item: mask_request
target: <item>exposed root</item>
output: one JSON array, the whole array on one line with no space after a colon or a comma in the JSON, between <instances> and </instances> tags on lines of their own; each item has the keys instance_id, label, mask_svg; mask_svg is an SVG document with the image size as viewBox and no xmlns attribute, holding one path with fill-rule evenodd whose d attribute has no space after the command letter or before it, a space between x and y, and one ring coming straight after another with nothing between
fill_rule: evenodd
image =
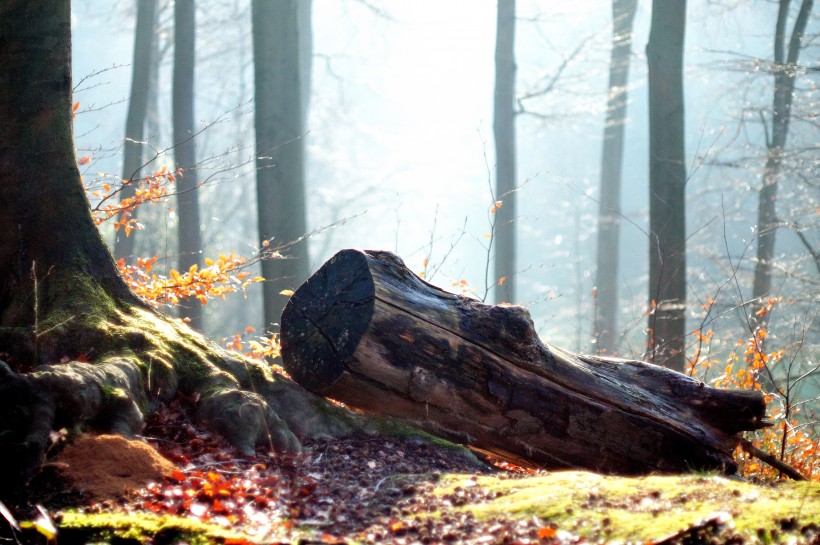
<instances>
[{"instance_id":1,"label":"exposed root","mask_svg":"<svg viewBox=\"0 0 820 545\"><path fill-rule=\"evenodd\" d=\"M302 440L340 436L364 428L363 420L332 405L273 372L263 363L232 354L180 323L141 306L118 305L91 317L68 321L61 320L44 335L35 336L29 345L36 348L36 359L52 362L34 367L18 363L34 356L34 350L12 352L2 345L0 350L10 354L16 368L0 360L0 463L21 476L17 483L25 482L44 459L52 431L60 429L90 429L102 433L115 433L130 437L140 432L146 419L160 404L181 396L190 402L192 418L207 424L247 454L252 454L257 444L266 444L275 450L299 451ZM82 361L89 352L98 356L90 362Z\"/></svg>"}]
</instances>

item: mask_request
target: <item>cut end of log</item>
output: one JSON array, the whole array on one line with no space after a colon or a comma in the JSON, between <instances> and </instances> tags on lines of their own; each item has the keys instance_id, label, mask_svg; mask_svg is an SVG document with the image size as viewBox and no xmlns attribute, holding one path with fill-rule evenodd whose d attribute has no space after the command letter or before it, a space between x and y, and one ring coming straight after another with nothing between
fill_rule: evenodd
<instances>
[{"instance_id":1,"label":"cut end of log","mask_svg":"<svg viewBox=\"0 0 820 545\"><path fill-rule=\"evenodd\" d=\"M283 311L281 335L282 354L286 369L295 381L315 393L321 394L336 382L345 369L344 363L351 357L370 324L374 306L375 291L373 280L369 273L366 254L357 250L343 250L326 263L294 293ZM289 366L288 362L302 362L300 366Z\"/></svg>"}]
</instances>

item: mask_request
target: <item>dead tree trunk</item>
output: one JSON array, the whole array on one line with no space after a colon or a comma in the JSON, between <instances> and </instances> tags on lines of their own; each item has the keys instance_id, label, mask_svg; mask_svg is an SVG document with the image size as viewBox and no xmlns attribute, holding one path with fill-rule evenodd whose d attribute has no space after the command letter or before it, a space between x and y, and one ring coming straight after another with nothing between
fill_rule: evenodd
<instances>
[{"instance_id":1,"label":"dead tree trunk","mask_svg":"<svg viewBox=\"0 0 820 545\"><path fill-rule=\"evenodd\" d=\"M429 432L519 464L557 468L582 468L625 474L703 470L735 471L731 453L738 440L738 432L764 427L765 402L759 393L714 389L684 375L644 362L574 355L540 342L528 312L522 307L492 306L442 291L417 277L389 252L344 250L331 259L294 293L282 316L282 351L285 368L298 383L316 393L370 412L401 418Z\"/></svg>"}]
</instances>

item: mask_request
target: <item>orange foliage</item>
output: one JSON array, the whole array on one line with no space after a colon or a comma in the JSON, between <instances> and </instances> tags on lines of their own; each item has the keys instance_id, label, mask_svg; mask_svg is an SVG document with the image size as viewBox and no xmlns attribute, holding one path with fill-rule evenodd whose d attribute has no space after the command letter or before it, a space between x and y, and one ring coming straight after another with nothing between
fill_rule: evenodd
<instances>
[{"instance_id":1,"label":"orange foliage","mask_svg":"<svg viewBox=\"0 0 820 545\"><path fill-rule=\"evenodd\" d=\"M820 441L805 434L799 427L798 422L794 419L787 421L783 418L782 411L776 411L771 418L780 424L757 432L750 439L754 445L764 451L775 455L808 479L814 481L820 481ZM779 471L749 455L739 447L735 453L735 459L739 465L739 473L744 476L764 480L777 480L780 476ZM786 438L785 446L783 442L784 433Z\"/></svg>"},{"instance_id":2,"label":"orange foliage","mask_svg":"<svg viewBox=\"0 0 820 545\"><path fill-rule=\"evenodd\" d=\"M98 225L116 216L114 230L124 229L126 236L130 236L132 230L145 228L131 217L133 210L142 205L150 203L156 204L164 200L170 195L169 186L175 183L175 175L180 171L168 172L167 167L163 166L160 170L148 176L131 180L123 180L120 188L114 188L109 184L103 182L101 189L87 188L88 192L100 201L92 210L95 221ZM135 191L133 197L122 198L118 203L107 203L128 185L135 185Z\"/></svg>"},{"instance_id":3,"label":"orange foliage","mask_svg":"<svg viewBox=\"0 0 820 545\"><path fill-rule=\"evenodd\" d=\"M232 253L228 255L220 255L216 261L209 258L205 258L205 266L201 270L196 264L183 274L172 268L167 276L152 274L151 270L158 257L139 259L136 265L127 265L122 258L117 263L121 273L134 292L149 302L156 305L165 304L177 305L181 300L198 299L204 306L210 298L219 297L224 299L226 294L244 290L251 283L263 281L262 277L250 277L250 273L240 270L249 264L247 259Z\"/></svg>"},{"instance_id":4,"label":"orange foliage","mask_svg":"<svg viewBox=\"0 0 820 545\"><path fill-rule=\"evenodd\" d=\"M278 334L272 333L268 336L258 336L253 339L249 338L249 334L255 332L255 328L249 326L245 330L244 334L238 333L232 336L223 338L220 343L229 349L243 354L248 357L255 359L273 359L278 358L281 354Z\"/></svg>"},{"instance_id":5,"label":"orange foliage","mask_svg":"<svg viewBox=\"0 0 820 545\"><path fill-rule=\"evenodd\" d=\"M688 375L704 376L709 369L716 368L720 374L710 382L716 387L747 390L764 391L761 375L768 376L785 356L785 350L768 350L764 345L769 333L765 327L758 327L750 337L736 341L735 349L723 363L708 356L708 348L714 335L713 331L696 330L692 333L697 342L695 352L688 361L686 369ZM809 479L820 481L820 440L804 433L795 417L800 411L800 406L795 406L793 399L787 416L784 405L785 401L772 393L764 392L766 402L779 401L778 405L767 418L776 425L756 432L748 438L757 448L774 455ZM780 476L778 471L744 452L739 446L735 453L735 458L739 465L740 474L746 477L772 481ZM767 305L757 312L758 317L769 314L777 303L777 299L770 299ZM710 297L702 307L708 313L715 301Z\"/></svg>"}]
</instances>

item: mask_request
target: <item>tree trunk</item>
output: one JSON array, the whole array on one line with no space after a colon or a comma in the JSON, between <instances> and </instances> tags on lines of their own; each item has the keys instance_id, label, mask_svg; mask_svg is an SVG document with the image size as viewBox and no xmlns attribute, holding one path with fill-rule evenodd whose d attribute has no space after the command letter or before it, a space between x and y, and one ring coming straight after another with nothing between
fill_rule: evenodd
<instances>
[{"instance_id":1,"label":"tree trunk","mask_svg":"<svg viewBox=\"0 0 820 545\"><path fill-rule=\"evenodd\" d=\"M496 160L496 182L495 199L502 202L501 208L495 208L494 230L492 242L495 246L494 271L495 287L494 291L496 303L507 302L516 303L516 225L516 145L514 104L515 98L515 78L516 70L514 54L515 34L515 0L498 0L497 27L495 58L494 129Z\"/></svg>"},{"instance_id":2,"label":"tree trunk","mask_svg":"<svg viewBox=\"0 0 820 545\"><path fill-rule=\"evenodd\" d=\"M638 0L612 0L613 32L609 77L607 109L603 137L599 207L597 254L594 335L596 351L601 354L614 352L617 348L616 329L617 325L618 295L617 283L619 266L621 178L624 138L624 132L628 95L628 76L631 59L632 31Z\"/></svg>"},{"instance_id":3,"label":"tree trunk","mask_svg":"<svg viewBox=\"0 0 820 545\"><path fill-rule=\"evenodd\" d=\"M177 181L179 270L184 272L195 266L201 266L202 249L195 142L195 95L194 90L195 42L195 9L194 0L176 0L174 7L174 27L173 112L174 152L177 166L183 170ZM203 331L203 308L199 300L192 298L180 306L180 315L189 319L192 328Z\"/></svg>"},{"instance_id":4,"label":"tree trunk","mask_svg":"<svg viewBox=\"0 0 820 545\"><path fill-rule=\"evenodd\" d=\"M299 40L300 69L302 76L301 85L303 122L305 127L307 124L312 86L313 46L312 23L312 16L313 0L301 0L298 4L298 8Z\"/></svg>"},{"instance_id":5,"label":"tree trunk","mask_svg":"<svg viewBox=\"0 0 820 545\"><path fill-rule=\"evenodd\" d=\"M649 244L649 296L650 310L648 328L649 334L650 360L682 372L685 365L686 309L686 261L685 192L686 180L683 72L683 56L686 8L686 0L654 0L649 40L646 49L648 65L649 97L649 178L650 239Z\"/></svg>"},{"instance_id":6,"label":"tree trunk","mask_svg":"<svg viewBox=\"0 0 820 545\"><path fill-rule=\"evenodd\" d=\"M498 457L529 466L560 468L582 468L626 474L699 470L735 471L732 455L740 431L764 427L765 402L761 393L713 389L685 375L643 362L573 355L539 341L528 312L522 307L492 306L442 291L415 276L398 257L388 252L343 250L326 263L293 295L282 316L282 349L284 366L297 382L313 392L370 412L401 418L436 435L463 443Z\"/></svg>"},{"instance_id":7,"label":"tree trunk","mask_svg":"<svg viewBox=\"0 0 820 545\"><path fill-rule=\"evenodd\" d=\"M767 299L771 292L772 270L778 222L776 207L778 189L782 166L782 160L788 133L797 67L802 40L812 9L813 0L803 0L794 25L786 54L786 29L789 12L789 0L780 0L774 40L774 93L772 105L771 135L767 129L767 155L762 186L759 192L758 209L758 238L757 255L753 285L754 315L755 326L765 328L768 322L768 312L759 312L768 306Z\"/></svg>"},{"instance_id":8,"label":"tree trunk","mask_svg":"<svg viewBox=\"0 0 820 545\"><path fill-rule=\"evenodd\" d=\"M197 400L191 406L193 418L206 421L244 451L251 451L257 442L298 450L299 438L343 433L357 425L355 420L275 374L265 365L230 354L178 322L158 314L134 296L120 276L111 255L93 221L74 158L71 105L70 0L29 0L0 3L0 173L0 352L4 361L0 361L0 465L3 469L2 489L27 476L44 455L52 429L81 426L133 435L140 430L145 416L180 393Z\"/></svg>"},{"instance_id":9,"label":"tree trunk","mask_svg":"<svg viewBox=\"0 0 820 545\"><path fill-rule=\"evenodd\" d=\"M270 248L281 247L304 236L306 232L305 179L305 114L303 110L306 61L300 49L306 42L300 33L308 31L309 26L299 19L307 13L298 0L254 0L252 4L255 84L255 112L258 226L260 241L270 241ZM306 240L282 250L287 259L265 260L262 264L262 274L266 279L263 289L265 327L279 322L282 310L287 300L280 292L286 289L293 289L308 276L309 266Z\"/></svg>"},{"instance_id":10,"label":"tree trunk","mask_svg":"<svg viewBox=\"0 0 820 545\"><path fill-rule=\"evenodd\" d=\"M157 0L137 0L137 21L135 31L131 91L125 131L122 178L124 183L120 192L120 201L134 197L143 164L144 131L149 97L151 89L151 72L153 44L156 40L155 31ZM134 253L135 233L127 234L123 227L115 232L114 252L116 257L130 261ZM136 217L137 210L134 209L128 212L132 218ZM123 213L117 219L123 219Z\"/></svg>"}]
</instances>

